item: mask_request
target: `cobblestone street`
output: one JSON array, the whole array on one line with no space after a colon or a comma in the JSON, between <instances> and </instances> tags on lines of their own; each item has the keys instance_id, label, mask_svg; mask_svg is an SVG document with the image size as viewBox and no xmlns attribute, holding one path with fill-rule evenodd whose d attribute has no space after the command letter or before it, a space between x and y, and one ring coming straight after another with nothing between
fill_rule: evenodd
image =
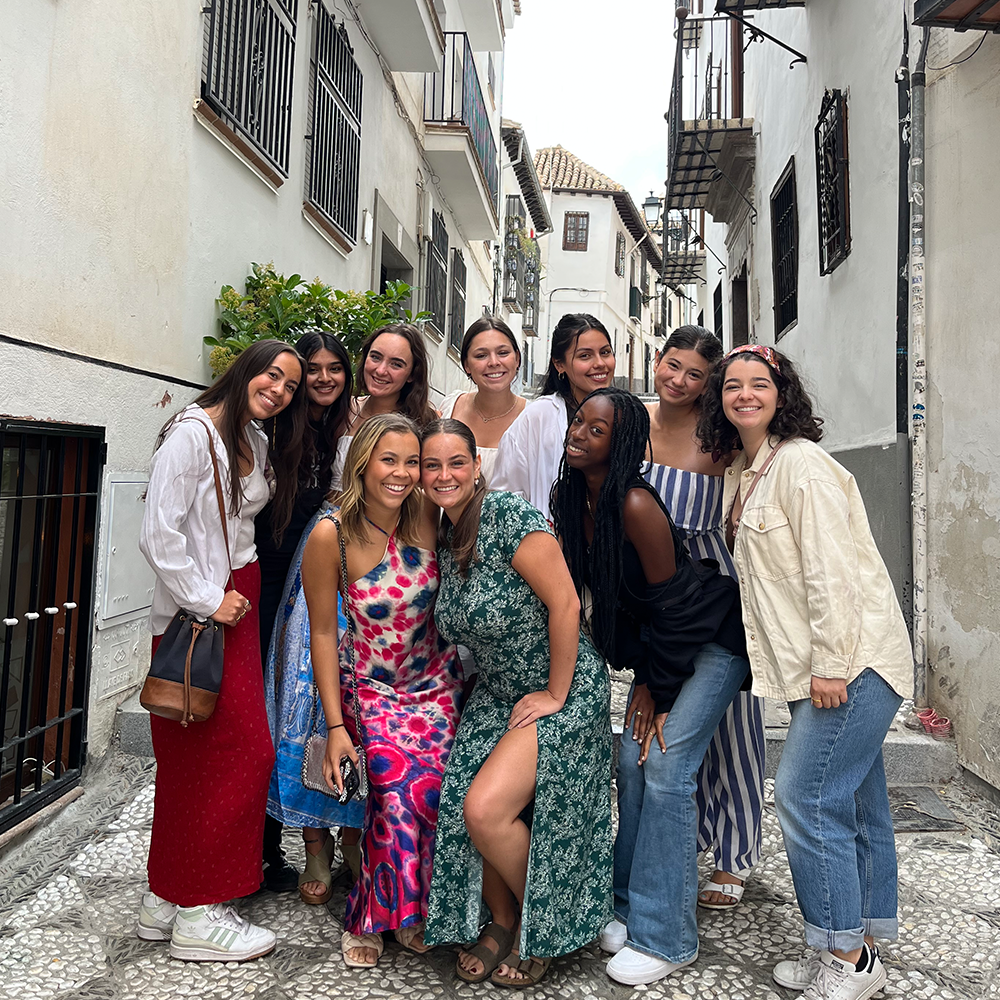
<instances>
[{"instance_id":1,"label":"cobblestone street","mask_svg":"<svg viewBox=\"0 0 1000 1000\"><path fill-rule=\"evenodd\" d=\"M253 996L266 1000L427 1000L505 995L489 985L467 986L454 978L454 950L445 947L419 958L390 941L375 973L345 969L339 947L345 896L340 888L326 907L305 906L295 894L262 894L242 902L242 914L278 933L278 946L270 956L245 964L189 964L169 959L166 946L137 940L133 927L143 889L152 812L155 768L152 760L116 752L95 769L82 796L0 861L0 996L24 1000L143 1000L162 997L229 998ZM918 801L908 811L911 825L952 826L952 831L902 833L898 835L901 939L881 949L890 976L883 996L935 999L1000 997L1000 815L956 781L937 790L957 822L935 824ZM603 972L605 958L595 945L557 961L533 995L538 998L680 1000L717 997L732 1000L779 1000L797 995L774 986L769 975L775 961L797 954L802 945L801 924L768 783L764 853L739 908L729 913L700 912L701 954L697 964L654 986L632 989L613 984ZM285 839L291 861L301 868L303 851L296 831L289 831ZM614 702L620 717L624 685L619 681Z\"/></svg>"}]
</instances>

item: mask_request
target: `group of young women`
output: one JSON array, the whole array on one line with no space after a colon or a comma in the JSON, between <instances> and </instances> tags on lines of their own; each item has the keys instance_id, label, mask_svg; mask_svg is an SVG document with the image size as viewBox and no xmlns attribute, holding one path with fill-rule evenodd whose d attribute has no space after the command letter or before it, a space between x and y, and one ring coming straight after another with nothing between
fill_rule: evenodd
<instances>
[{"instance_id":1,"label":"group of young women","mask_svg":"<svg viewBox=\"0 0 1000 1000\"><path fill-rule=\"evenodd\" d=\"M362 969L378 963L388 931L411 952L457 942L457 977L518 988L538 983L553 960L599 938L612 979L631 985L654 982L697 959L696 907L732 908L760 854L764 742L760 695L788 700L792 717L774 797L805 926L806 956L777 964L774 979L809 996L862 1000L880 989L886 977L872 939L896 932L895 854L880 742L910 684L909 639L853 478L817 445L822 429L790 359L756 344L728 352L701 327L681 327L657 356L653 406L612 385L616 360L607 330L590 314L569 314L556 325L543 393L529 405L511 390L522 360L515 336L499 318L483 317L466 331L460 359L474 386L430 407L427 356L419 330L399 323L374 332L361 351L355 397L349 356L334 336L316 331L290 345L260 341L163 430L152 463L141 547L158 575L151 626L157 636L179 607L226 626L223 684L213 716L191 727L153 718L158 773L148 881L137 924L140 937L168 941L174 958L246 961L274 948L275 935L240 918L229 901L257 890L262 878L315 904L330 899L335 828L354 875L341 940L345 963ZM634 671L617 771L618 831L612 834L609 665ZM227 491L230 553L222 541L207 439L212 434ZM322 770L330 795L302 784L306 744L326 735ZM282 825L302 829L307 866L296 878L280 851ZM368 774L369 795L340 803L347 761ZM696 857L713 851L716 872L699 892Z\"/></svg>"}]
</instances>

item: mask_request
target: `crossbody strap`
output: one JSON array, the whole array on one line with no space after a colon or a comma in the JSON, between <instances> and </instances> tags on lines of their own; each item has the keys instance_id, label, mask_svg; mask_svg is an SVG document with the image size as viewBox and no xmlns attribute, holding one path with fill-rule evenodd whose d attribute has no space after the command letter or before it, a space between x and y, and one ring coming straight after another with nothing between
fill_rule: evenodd
<instances>
[{"instance_id":1,"label":"crossbody strap","mask_svg":"<svg viewBox=\"0 0 1000 1000\"><path fill-rule=\"evenodd\" d=\"M779 442L772 450L765 461L756 473L749 489L742 502L741 512L739 518L733 518L733 527L734 535L738 530L741 519L746 510L749 501L756 487L763 475L767 470L781 448L790 440L786 438ZM736 498L739 498L739 485L737 484Z\"/></svg>"},{"instance_id":2,"label":"crossbody strap","mask_svg":"<svg viewBox=\"0 0 1000 1000\"><path fill-rule=\"evenodd\" d=\"M213 470L215 491L229 567L229 578L226 585L233 586L233 572L228 534L227 520L217 456L211 428L204 421L194 417L185 417L176 422L195 422L203 426L208 436L209 447Z\"/></svg>"},{"instance_id":3,"label":"crossbody strap","mask_svg":"<svg viewBox=\"0 0 1000 1000\"><path fill-rule=\"evenodd\" d=\"M360 716L356 666L355 645L355 625L349 602L346 546L340 521L331 514L331 519L337 528L341 566L341 591L343 610L348 623L348 656L352 685L353 710L354 714L357 738L363 745L363 730Z\"/></svg>"}]
</instances>

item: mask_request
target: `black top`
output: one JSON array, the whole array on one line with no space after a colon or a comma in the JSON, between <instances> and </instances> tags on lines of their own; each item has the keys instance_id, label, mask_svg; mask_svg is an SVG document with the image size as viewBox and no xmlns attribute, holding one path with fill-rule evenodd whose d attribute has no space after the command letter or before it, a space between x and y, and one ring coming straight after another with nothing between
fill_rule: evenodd
<instances>
[{"instance_id":1,"label":"black top","mask_svg":"<svg viewBox=\"0 0 1000 1000\"><path fill-rule=\"evenodd\" d=\"M658 713L670 712L684 682L694 673L694 658L703 645L714 642L742 657L747 657L738 586L735 580L720 573L715 560L692 560L657 491L643 479L635 479L634 488L643 488L654 497L667 519L674 543L676 571L670 579L661 583L648 584L639 556L633 544L626 537L623 552L623 574L618 596L615 669L633 669L636 683L647 683Z\"/></svg>"}]
</instances>

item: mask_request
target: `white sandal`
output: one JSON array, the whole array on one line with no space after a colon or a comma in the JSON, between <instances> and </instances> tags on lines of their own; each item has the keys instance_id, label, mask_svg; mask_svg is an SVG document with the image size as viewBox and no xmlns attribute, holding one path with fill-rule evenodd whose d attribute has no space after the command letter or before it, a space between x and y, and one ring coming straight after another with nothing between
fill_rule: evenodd
<instances>
[{"instance_id":1,"label":"white sandal","mask_svg":"<svg viewBox=\"0 0 1000 1000\"><path fill-rule=\"evenodd\" d=\"M745 885L709 881L703 884L698 896L697 905L703 908L711 910L726 910L736 907L740 902L745 890ZM715 892L731 898L732 902L719 903L706 901L701 898L704 893Z\"/></svg>"},{"instance_id":2,"label":"white sandal","mask_svg":"<svg viewBox=\"0 0 1000 1000\"><path fill-rule=\"evenodd\" d=\"M378 933L368 933L358 936L344 930L342 937L342 954L347 967L366 969L375 967L383 952L384 947L382 935ZM376 961L368 963L359 961L348 956L348 951L359 948L367 948L377 951Z\"/></svg>"}]
</instances>

